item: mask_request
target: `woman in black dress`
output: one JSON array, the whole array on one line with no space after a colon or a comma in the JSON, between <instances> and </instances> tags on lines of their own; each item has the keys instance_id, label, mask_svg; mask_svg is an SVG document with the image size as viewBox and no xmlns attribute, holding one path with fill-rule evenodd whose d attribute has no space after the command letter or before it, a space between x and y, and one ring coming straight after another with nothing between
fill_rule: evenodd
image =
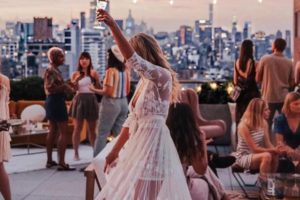
<instances>
[{"instance_id":1,"label":"woman in black dress","mask_svg":"<svg viewBox=\"0 0 300 200\"><path fill-rule=\"evenodd\" d=\"M257 63L255 61L253 57L253 44L251 40L244 40L241 46L240 52L240 56L239 57L235 63L234 68L234 84L235 86L239 86L241 88L241 92L239 96L236 101L236 125L238 126L239 122L249 103L253 98L260 97L260 93L257 86L255 79Z\"/></svg>"}]
</instances>

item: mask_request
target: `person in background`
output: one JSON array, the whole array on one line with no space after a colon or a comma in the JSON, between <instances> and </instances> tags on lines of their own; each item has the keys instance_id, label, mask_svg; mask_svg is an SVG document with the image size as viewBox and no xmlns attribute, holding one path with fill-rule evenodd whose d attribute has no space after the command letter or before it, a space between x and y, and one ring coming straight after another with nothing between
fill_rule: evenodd
<instances>
[{"instance_id":1,"label":"person in background","mask_svg":"<svg viewBox=\"0 0 300 200\"><path fill-rule=\"evenodd\" d=\"M88 52L82 52L79 58L77 71L74 72L71 77L71 81L75 87L77 91L76 95L73 99L71 108L70 109L70 115L73 119L74 125L73 137L72 138L73 142L74 154L74 160L78 160L80 159L78 150L80 141L80 134L83 128L84 120L88 121L87 122L89 131L88 132L89 141L94 149L95 140L96 136L95 131L98 118L98 114L99 110L97 99L95 95L94 91L90 90L89 88L91 84L96 85L99 89L100 85L99 75L93 68L91 57Z\"/></svg>"},{"instance_id":2,"label":"person in background","mask_svg":"<svg viewBox=\"0 0 300 200\"><path fill-rule=\"evenodd\" d=\"M271 130L274 115L277 110L280 114L282 108L285 96L287 95L290 89L294 84L293 66L292 61L285 57L283 53L286 47L286 40L279 38L273 42L272 47L273 54L262 57L259 64L256 76L256 81L261 84L262 94L262 99L267 102L270 110L270 116L268 120L269 128ZM272 141L274 139L273 134L271 137Z\"/></svg>"},{"instance_id":3,"label":"person in background","mask_svg":"<svg viewBox=\"0 0 300 200\"><path fill-rule=\"evenodd\" d=\"M278 163L278 150L274 147L270 141L269 136L269 130L267 122L270 112L268 105L265 101L259 98L253 98L250 102L244 114L241 119L240 123L238 127L238 142L237 149L235 153L236 159L237 157L236 163L241 167L247 170L259 170L261 178L265 178L267 173L275 173L277 169Z\"/></svg>"},{"instance_id":4,"label":"person in background","mask_svg":"<svg viewBox=\"0 0 300 200\"><path fill-rule=\"evenodd\" d=\"M4 166L4 162L8 162L11 157L11 153L10 142L11 140L9 132L6 130L5 126L1 126L0 129L0 191L2 195L5 200L11 200L11 194L10 187L9 178ZM10 89L10 83L9 78L0 73L0 120L8 120L9 118L9 106L8 108Z\"/></svg>"},{"instance_id":5,"label":"person in background","mask_svg":"<svg viewBox=\"0 0 300 200\"><path fill-rule=\"evenodd\" d=\"M113 46L112 48L108 50L108 63L103 84L103 89L97 89L93 86L90 87L91 90L103 96L100 107L99 118L99 131L94 149L94 157L105 147L107 141L107 137L111 134L115 137L120 133L122 126L125 121L128 114L128 105L127 96L130 91L130 75L129 70L125 67L124 62L124 58L121 53L117 46Z\"/></svg>"},{"instance_id":6,"label":"person in background","mask_svg":"<svg viewBox=\"0 0 300 200\"><path fill-rule=\"evenodd\" d=\"M240 94L237 100L236 101L236 125L238 126L239 122L249 103L253 98L257 98L261 96L259 91L255 80L257 64L254 59L253 54L253 42L250 40L244 40L242 43L240 51L240 55L236 62L235 61L234 70L234 76L233 80L235 87L236 85L238 86L242 89Z\"/></svg>"},{"instance_id":7,"label":"person in background","mask_svg":"<svg viewBox=\"0 0 300 200\"><path fill-rule=\"evenodd\" d=\"M59 165L58 166L57 170L75 170L75 168L71 168L68 164L65 163L66 139L68 115L66 106L65 102L66 98L65 93L69 93L74 92L73 88L69 84L65 83L58 67L64 63L65 58L63 50L57 47L53 47L48 50L47 55L50 63L44 74L44 88L46 96L45 106L46 112L46 117L49 121L50 125L49 129L51 129L47 135L46 143L47 149L47 160L46 167L49 168ZM52 159L52 153L56 138L59 133L57 148L58 146L58 164Z\"/></svg>"},{"instance_id":8,"label":"person in background","mask_svg":"<svg viewBox=\"0 0 300 200\"><path fill-rule=\"evenodd\" d=\"M298 163L295 167L291 161L300 161L300 94L296 92L291 92L286 96L282 110L282 113L274 119L274 128L273 132L274 132L276 136L276 140L279 150L285 154L286 159L283 159L284 164L280 164L280 171L287 169L287 165L293 168L288 172L295 172L295 168L299 174L300 170L300 166Z\"/></svg>"},{"instance_id":9,"label":"person in background","mask_svg":"<svg viewBox=\"0 0 300 200\"><path fill-rule=\"evenodd\" d=\"M170 130L170 133L180 158L187 180L192 199L195 200L220 199L229 199L225 192L225 190L219 179L217 178L208 166L207 149L205 138L205 134L201 132L196 122L193 111L191 108L191 106L185 103L175 103L170 105L168 116L166 122L167 125Z\"/></svg>"}]
</instances>

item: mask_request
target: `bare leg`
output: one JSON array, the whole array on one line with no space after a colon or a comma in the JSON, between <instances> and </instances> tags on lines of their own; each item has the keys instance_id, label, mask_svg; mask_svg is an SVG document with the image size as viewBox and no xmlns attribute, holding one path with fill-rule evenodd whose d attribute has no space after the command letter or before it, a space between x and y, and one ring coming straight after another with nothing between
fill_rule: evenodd
<instances>
[{"instance_id":1,"label":"bare leg","mask_svg":"<svg viewBox=\"0 0 300 200\"><path fill-rule=\"evenodd\" d=\"M64 165L65 163L65 159L66 143L66 137L67 125L67 121L63 122L58 122L59 135L58 144L58 151L59 163L60 165Z\"/></svg>"},{"instance_id":2,"label":"bare leg","mask_svg":"<svg viewBox=\"0 0 300 200\"><path fill-rule=\"evenodd\" d=\"M96 129L97 121L88 121L88 125L89 131L88 135L90 143L92 146L94 148L96 136L96 132L95 134Z\"/></svg>"},{"instance_id":3,"label":"bare leg","mask_svg":"<svg viewBox=\"0 0 300 200\"><path fill-rule=\"evenodd\" d=\"M0 165L0 192L1 192L4 199L7 200L11 200L11 194L9 180L8 174L7 174L5 169L4 166L3 162L1 162Z\"/></svg>"},{"instance_id":4,"label":"bare leg","mask_svg":"<svg viewBox=\"0 0 300 200\"><path fill-rule=\"evenodd\" d=\"M47 146L47 162L49 163L53 161L52 158L52 153L55 141L57 136L58 128L57 123L52 121L50 121L50 125L49 129L50 129L49 133L47 135L46 148Z\"/></svg>"},{"instance_id":5,"label":"bare leg","mask_svg":"<svg viewBox=\"0 0 300 200\"><path fill-rule=\"evenodd\" d=\"M82 130L84 121L83 120L79 120L75 119L73 121L74 125L74 129L72 137L73 146L74 150L74 158L75 160L79 160L79 154L78 150L80 142L80 134Z\"/></svg>"},{"instance_id":6,"label":"bare leg","mask_svg":"<svg viewBox=\"0 0 300 200\"><path fill-rule=\"evenodd\" d=\"M251 161L251 165L250 168L256 170L254 169L259 169L260 171L260 175L263 177L265 177L266 173L268 173L272 172L272 168L271 163L272 165L272 154L267 152L262 153L254 154Z\"/></svg>"},{"instance_id":7,"label":"bare leg","mask_svg":"<svg viewBox=\"0 0 300 200\"><path fill-rule=\"evenodd\" d=\"M134 200L144 199L146 198L149 200L156 200L162 184L162 181L153 181L143 180L139 179L136 185L135 192Z\"/></svg>"}]
</instances>

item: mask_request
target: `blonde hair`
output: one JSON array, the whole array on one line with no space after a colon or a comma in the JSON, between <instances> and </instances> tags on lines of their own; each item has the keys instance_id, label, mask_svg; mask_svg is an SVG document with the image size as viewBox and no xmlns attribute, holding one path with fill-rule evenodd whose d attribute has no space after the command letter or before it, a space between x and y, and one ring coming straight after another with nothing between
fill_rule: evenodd
<instances>
[{"instance_id":1,"label":"blonde hair","mask_svg":"<svg viewBox=\"0 0 300 200\"><path fill-rule=\"evenodd\" d=\"M265 121L263 111L264 113L264 110L267 106L266 102L263 100L259 98L253 98L248 105L246 110L241 119L241 120L240 124L244 124L245 125L250 129L252 129L263 128L264 126Z\"/></svg>"},{"instance_id":2,"label":"blonde hair","mask_svg":"<svg viewBox=\"0 0 300 200\"><path fill-rule=\"evenodd\" d=\"M60 55L64 55L64 53L62 49L57 47L53 47L49 49L47 53L48 58L51 64L56 63L57 63L58 59L58 58Z\"/></svg>"},{"instance_id":3,"label":"blonde hair","mask_svg":"<svg viewBox=\"0 0 300 200\"><path fill-rule=\"evenodd\" d=\"M152 37L144 33L138 33L129 40L129 42L138 55L142 57L144 59L155 65L159 66L166 69L171 72L172 80L172 89L171 102L178 102L178 95L180 91L180 86L179 82L177 78L177 74L171 67L164 55L159 45L156 40Z\"/></svg>"},{"instance_id":4,"label":"blonde hair","mask_svg":"<svg viewBox=\"0 0 300 200\"><path fill-rule=\"evenodd\" d=\"M290 105L291 103L300 99L300 94L296 92L290 92L290 94L289 92L285 98L284 104L282 109L282 113L286 115L284 116L287 116L291 114L292 112L290 108Z\"/></svg>"}]
</instances>

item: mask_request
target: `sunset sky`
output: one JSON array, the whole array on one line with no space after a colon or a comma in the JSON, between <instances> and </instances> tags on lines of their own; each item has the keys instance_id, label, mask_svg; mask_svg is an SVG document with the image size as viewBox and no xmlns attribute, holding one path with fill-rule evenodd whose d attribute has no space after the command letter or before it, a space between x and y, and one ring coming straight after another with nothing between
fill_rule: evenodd
<instances>
[{"instance_id":1,"label":"sunset sky","mask_svg":"<svg viewBox=\"0 0 300 200\"><path fill-rule=\"evenodd\" d=\"M153 27L155 31L175 31L180 25L184 24L193 26L196 19L208 19L208 5L211 0L174 0L174 5L170 7L169 0L138 0L137 4L132 3L132 0L111 0L111 13L115 18L124 19L128 16L128 10L132 9L133 16L138 22L143 19L149 26ZM233 16L237 17L239 30L243 27L244 21L251 21L253 26L253 31L263 30L269 33L274 33L279 29L283 30L292 29L292 18L293 0L265 0L261 3L258 3L258 0L219 0L215 7L215 22L216 26L221 26L227 28L231 28L231 24ZM88 16L89 8L89 0L24 0L0 0L0 26L3 27L5 21L11 20L14 21L18 20L21 21L31 22L34 17L53 17L55 24L65 25L69 22L71 18L79 18L80 11L86 11Z\"/></svg>"}]
</instances>

